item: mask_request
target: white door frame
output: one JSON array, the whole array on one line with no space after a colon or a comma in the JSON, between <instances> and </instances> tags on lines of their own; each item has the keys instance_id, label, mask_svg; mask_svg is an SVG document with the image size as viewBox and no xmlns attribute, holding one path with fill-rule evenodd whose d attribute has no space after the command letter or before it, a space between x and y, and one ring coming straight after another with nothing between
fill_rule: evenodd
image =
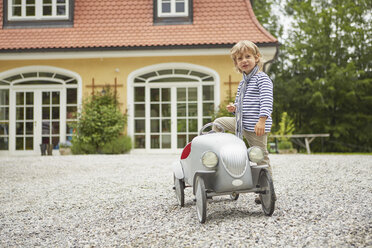
<instances>
[{"instance_id":1,"label":"white door frame","mask_svg":"<svg viewBox=\"0 0 372 248\"><path fill-rule=\"evenodd\" d=\"M8 150L0 150L0 156L19 155L22 153L15 150L15 144L10 143L14 142L15 128L15 91L36 91L45 89L48 90L60 90L61 94L60 95L60 142L65 142L66 136L66 111L67 89L73 88L77 90L77 103L78 113L81 109L82 101L82 78L78 73L65 69L52 66L37 65L29 66L20 67L1 72L0 73L0 79L3 83L0 87L0 89L9 90L9 137ZM28 155L40 155L39 142L34 145L34 152L29 152L25 151L21 154ZM28 81L34 81L36 80L41 80L46 82L45 84L33 85L22 84ZM37 74L37 76L26 77L25 74ZM54 150L52 155L58 155L60 151ZM9 79L14 76L18 77L15 79ZM44 75L39 75L39 73L44 73ZM38 138L36 139L41 139L41 134ZM49 82L54 82L51 84L47 83ZM46 77L45 73L49 74ZM65 76L65 78L61 77L59 76ZM36 125L40 125L37 122Z\"/></svg>"},{"instance_id":2,"label":"white door frame","mask_svg":"<svg viewBox=\"0 0 372 248\"><path fill-rule=\"evenodd\" d=\"M59 126L59 130L60 142L65 142L66 134L66 88L62 87L59 85L45 85L42 87L38 86L19 87L14 87L10 91L10 113L9 120L10 118L9 129L9 152L14 155L35 155L40 154L40 146L39 146L42 142L42 92L49 91L56 91L60 92L60 97ZM34 136L33 145L34 150L16 150L16 92L33 92L34 94L33 113L34 129L33 138Z\"/></svg>"},{"instance_id":3,"label":"white door frame","mask_svg":"<svg viewBox=\"0 0 372 248\"><path fill-rule=\"evenodd\" d=\"M189 82L191 83L156 83L149 85L145 88L146 92L146 97L145 101L146 107L145 119L146 123L146 131L145 135L146 139L146 151L148 152L152 150L160 152L175 152L181 149L177 147L177 133L178 135L177 126L177 98L176 100L177 94L177 88L187 88L192 87L197 88L198 96L198 103L202 103L202 85L199 83ZM151 139L150 141L151 132L150 127L151 129L150 120L151 122L150 109L151 111L150 104L150 89L160 89L163 88L169 88L171 91L171 149L151 149ZM198 104L198 130L200 130L202 121L202 104Z\"/></svg>"},{"instance_id":4,"label":"white door frame","mask_svg":"<svg viewBox=\"0 0 372 248\"><path fill-rule=\"evenodd\" d=\"M184 69L197 71L205 73L214 77L213 83L214 87L214 105L217 107L220 103L220 79L219 75L216 71L206 67L194 64L184 63L163 63L145 67L137 70L130 73L127 79L127 96L128 122L127 133L132 139L134 145L134 95L133 90L135 86L141 86L145 87L146 95L145 103L147 107L145 116L146 128L145 138L146 148L144 149L133 149L133 152L154 152L159 153L163 152L167 153L172 152L179 152L183 149L178 149L177 147L173 147L170 149L150 149L150 120L148 117L150 116L148 107L150 103L149 89L162 87L171 88L172 106L172 146L177 146L177 131L177 121L173 118L177 115L175 106L176 102L176 91L177 87L187 87L194 86L198 87L198 103L202 103L202 98L201 89L204 84L200 82L180 83L181 82L171 83L145 83L139 84L134 82L135 78L145 73L159 70L176 69ZM202 104L198 104L198 131L201 127L202 119Z\"/></svg>"}]
</instances>

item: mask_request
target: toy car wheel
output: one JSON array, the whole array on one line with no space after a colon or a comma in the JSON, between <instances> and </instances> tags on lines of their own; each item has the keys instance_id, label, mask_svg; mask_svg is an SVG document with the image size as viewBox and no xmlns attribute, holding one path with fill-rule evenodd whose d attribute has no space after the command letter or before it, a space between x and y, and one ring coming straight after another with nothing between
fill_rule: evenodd
<instances>
[{"instance_id":1,"label":"toy car wheel","mask_svg":"<svg viewBox=\"0 0 372 248\"><path fill-rule=\"evenodd\" d=\"M205 187L204 180L202 177L198 177L196 180L195 186L196 188L195 192L196 202L196 207L198 218L200 223L204 223L206 219L206 210L207 200Z\"/></svg>"},{"instance_id":2,"label":"toy car wheel","mask_svg":"<svg viewBox=\"0 0 372 248\"><path fill-rule=\"evenodd\" d=\"M259 195L261 202L262 208L265 215L270 216L273 214L275 206L275 193L273 184L272 179L269 172L265 169L261 170L259 175L260 195Z\"/></svg>"},{"instance_id":3,"label":"toy car wheel","mask_svg":"<svg viewBox=\"0 0 372 248\"><path fill-rule=\"evenodd\" d=\"M177 179L174 175L174 180L175 190L176 196L179 204L182 208L184 205L184 184L183 180Z\"/></svg>"},{"instance_id":4,"label":"toy car wheel","mask_svg":"<svg viewBox=\"0 0 372 248\"><path fill-rule=\"evenodd\" d=\"M234 193L236 192L232 193L230 196L230 199L234 201L238 200L239 196L239 193Z\"/></svg>"}]
</instances>

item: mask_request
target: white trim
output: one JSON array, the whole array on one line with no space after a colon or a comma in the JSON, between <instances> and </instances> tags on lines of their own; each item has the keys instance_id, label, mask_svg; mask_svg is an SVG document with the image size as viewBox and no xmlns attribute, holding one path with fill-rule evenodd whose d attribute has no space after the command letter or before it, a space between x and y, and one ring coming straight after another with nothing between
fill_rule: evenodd
<instances>
[{"instance_id":1,"label":"white trim","mask_svg":"<svg viewBox=\"0 0 372 248\"><path fill-rule=\"evenodd\" d=\"M145 86L146 94L147 98L149 98L149 88L153 86L165 86L176 88L174 87L190 86L194 86L213 84L214 86L214 103L216 107L220 104L220 77L218 73L214 70L207 67L195 64L185 63L173 63L165 63L157 64L141 68L132 72L128 75L127 82L127 98L128 120L127 133L131 138L134 143L134 108L133 104L134 100L133 91L133 87L138 85ZM134 83L134 79L138 76L153 71L163 70L166 69L183 69L196 71L205 73L213 76L215 80L212 82L191 82L187 84L181 83L171 84L173 83ZM149 136L147 136L146 145L146 151L150 151L152 149L149 149L150 143ZM146 133L149 133L149 123L150 119L148 117L146 120ZM174 147L173 149L163 149L169 151L175 151ZM145 99L145 103L149 104L149 99ZM149 111L149 106L147 106L146 111ZM149 116L148 112L145 116ZM175 95L174 92L171 96ZM157 151L162 149L156 149ZM171 128L174 130L176 128ZM172 139L172 143L174 142Z\"/></svg>"},{"instance_id":2,"label":"white trim","mask_svg":"<svg viewBox=\"0 0 372 248\"><path fill-rule=\"evenodd\" d=\"M185 81L183 82L177 83L179 84L186 83L188 85L195 83L199 84L200 78L196 76L190 75L185 75L175 74L171 75L165 74L167 75L163 75L154 77L149 77L151 78L146 79L146 83L155 84L161 84L168 85L169 87L169 83L160 83L150 82L148 81L160 80L162 79L171 77L175 75L179 76L183 76L184 79L185 77ZM186 80L188 79L197 80L198 82L193 81L187 82Z\"/></svg>"},{"instance_id":3,"label":"white trim","mask_svg":"<svg viewBox=\"0 0 372 248\"><path fill-rule=\"evenodd\" d=\"M140 51L81 51L71 52L67 51L61 52L47 52L49 53L41 52L19 53L0 53L0 60L33 60L37 59L39 60L62 59L74 59L97 58L114 58L137 57L145 57L168 56L193 56L216 55L230 55L229 48L217 48L213 49L176 49L162 50Z\"/></svg>"},{"instance_id":4,"label":"white trim","mask_svg":"<svg viewBox=\"0 0 372 248\"><path fill-rule=\"evenodd\" d=\"M30 78L25 78L19 79L12 81L11 85L16 86L20 83L29 81L42 80L47 80L51 82L54 82L59 83L59 87L60 86L64 85L64 80L55 78L43 77L28 77Z\"/></svg>"},{"instance_id":5,"label":"white trim","mask_svg":"<svg viewBox=\"0 0 372 248\"><path fill-rule=\"evenodd\" d=\"M225 55L230 56L230 48L213 48L209 49L175 49L161 50L139 51L79 51L71 52L67 51L61 52L40 52L4 53L0 53L0 61L21 60L40 60L63 59L78 59L101 58L120 58L143 57L184 56L204 56ZM270 47L260 47L260 51L263 57L263 62L271 60L274 58L276 51L276 46Z\"/></svg>"}]
</instances>

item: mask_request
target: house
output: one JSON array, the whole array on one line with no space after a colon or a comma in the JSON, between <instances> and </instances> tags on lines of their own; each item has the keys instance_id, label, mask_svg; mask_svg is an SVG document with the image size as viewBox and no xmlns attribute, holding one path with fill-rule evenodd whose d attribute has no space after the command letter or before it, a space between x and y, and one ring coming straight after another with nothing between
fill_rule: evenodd
<instances>
[{"instance_id":1,"label":"house","mask_svg":"<svg viewBox=\"0 0 372 248\"><path fill-rule=\"evenodd\" d=\"M254 15L250 0L105 0L99 1L77 0L1 0L0 57L0 155L13 155L40 154L40 143L50 143L57 149L59 143L71 139L71 125L82 104L83 99L107 85L114 89L119 99L121 110L128 113L127 134L132 137L134 148L139 151L176 151L196 136L203 123L211 121L211 113L234 92L242 76L235 72L228 51L237 41L245 39L255 42L261 49L266 70L277 53L278 41L261 26Z\"/></svg>"}]
</instances>

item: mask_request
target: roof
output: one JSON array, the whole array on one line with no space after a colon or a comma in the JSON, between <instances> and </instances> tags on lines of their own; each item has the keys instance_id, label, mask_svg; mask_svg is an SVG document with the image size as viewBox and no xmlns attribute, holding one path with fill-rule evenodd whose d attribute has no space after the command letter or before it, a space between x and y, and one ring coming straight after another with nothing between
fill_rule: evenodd
<instances>
[{"instance_id":1,"label":"roof","mask_svg":"<svg viewBox=\"0 0 372 248\"><path fill-rule=\"evenodd\" d=\"M206 46L215 47L234 44L240 40L247 39L259 45L276 45L277 39L267 32L259 23L255 17L249 0L193 0L193 23L180 25L153 25L153 0L103 0L99 1L83 0L75 0L74 19L73 27L65 28L48 28L0 29L0 51L7 52L26 50L83 49L105 48L109 49L122 48L122 49L171 47ZM3 25L3 10L0 14L1 27Z\"/></svg>"}]
</instances>

